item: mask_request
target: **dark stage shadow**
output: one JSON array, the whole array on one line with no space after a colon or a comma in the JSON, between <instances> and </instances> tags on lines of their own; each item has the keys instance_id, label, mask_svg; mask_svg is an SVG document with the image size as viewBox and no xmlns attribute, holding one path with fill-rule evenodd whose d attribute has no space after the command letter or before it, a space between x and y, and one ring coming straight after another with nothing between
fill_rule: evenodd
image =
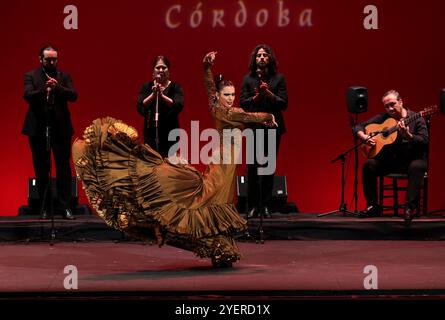
<instances>
[{"instance_id":1,"label":"dark stage shadow","mask_svg":"<svg viewBox=\"0 0 445 320\"><path fill-rule=\"evenodd\" d=\"M214 268L211 266L194 266L190 267L182 266L174 266L169 265L165 266L159 266L159 268L155 270L144 270L133 272L109 274L103 274L95 276L91 276L83 278L84 280L101 281L107 280L108 281L137 280L148 279L156 280L187 277L202 276L212 276L243 275L247 274L251 275L266 272L266 267L256 265L248 266L245 265L241 266L236 266L232 268Z\"/></svg>"}]
</instances>

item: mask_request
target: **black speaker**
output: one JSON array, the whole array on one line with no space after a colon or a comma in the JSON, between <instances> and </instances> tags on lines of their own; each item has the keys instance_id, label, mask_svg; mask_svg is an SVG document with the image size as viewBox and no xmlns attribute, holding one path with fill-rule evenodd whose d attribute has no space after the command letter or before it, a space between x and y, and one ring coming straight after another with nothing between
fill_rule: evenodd
<instances>
[{"instance_id":1,"label":"black speaker","mask_svg":"<svg viewBox=\"0 0 445 320\"><path fill-rule=\"evenodd\" d=\"M440 92L440 112L445 115L445 89L441 89Z\"/></svg>"},{"instance_id":2,"label":"black speaker","mask_svg":"<svg viewBox=\"0 0 445 320\"><path fill-rule=\"evenodd\" d=\"M348 111L355 114L362 113L367 111L368 101L368 95L367 88L363 87L355 86L351 87L349 87L347 91L347 103Z\"/></svg>"},{"instance_id":3,"label":"black speaker","mask_svg":"<svg viewBox=\"0 0 445 320\"><path fill-rule=\"evenodd\" d=\"M248 190L247 183L247 177L243 176L237 176L236 186L237 188L237 195L239 198L242 197L247 197Z\"/></svg>"},{"instance_id":4,"label":"black speaker","mask_svg":"<svg viewBox=\"0 0 445 320\"><path fill-rule=\"evenodd\" d=\"M35 178L28 178L28 206L31 214L39 214L40 208L40 201L37 187ZM77 210L78 204L78 189L77 187L78 181L76 176L71 178L71 201L70 206L74 214ZM57 197L56 179L51 177L51 190L52 200L54 201Z\"/></svg>"},{"instance_id":5,"label":"black speaker","mask_svg":"<svg viewBox=\"0 0 445 320\"><path fill-rule=\"evenodd\" d=\"M272 201L282 203L286 203L288 198L287 187L286 177L284 176L274 176L274 180L272 194Z\"/></svg>"},{"instance_id":6,"label":"black speaker","mask_svg":"<svg viewBox=\"0 0 445 320\"><path fill-rule=\"evenodd\" d=\"M270 205L274 207L278 207L282 205L286 205L288 197L286 177L284 176L274 176L273 186L272 193L272 197ZM248 183L247 176L237 176L236 182L237 194L238 197L237 208L240 213L245 213L247 210Z\"/></svg>"}]
</instances>

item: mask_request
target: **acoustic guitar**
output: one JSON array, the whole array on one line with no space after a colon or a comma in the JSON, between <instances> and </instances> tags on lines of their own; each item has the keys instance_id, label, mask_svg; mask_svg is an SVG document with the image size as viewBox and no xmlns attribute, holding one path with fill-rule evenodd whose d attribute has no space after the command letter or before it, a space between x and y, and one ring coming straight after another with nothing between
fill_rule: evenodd
<instances>
[{"instance_id":1,"label":"acoustic guitar","mask_svg":"<svg viewBox=\"0 0 445 320\"><path fill-rule=\"evenodd\" d=\"M365 133L373 138L376 142L374 146L370 146L364 143L362 146L362 150L365 156L369 158L373 158L381 151L384 146L392 143L396 140L398 132L398 121L392 118L389 118L380 124L370 124L365 127ZM420 117L426 117L431 115L437 112L438 108L435 104L435 106L431 106L419 112L415 113L404 119L405 126L407 126L416 119Z\"/></svg>"}]
</instances>

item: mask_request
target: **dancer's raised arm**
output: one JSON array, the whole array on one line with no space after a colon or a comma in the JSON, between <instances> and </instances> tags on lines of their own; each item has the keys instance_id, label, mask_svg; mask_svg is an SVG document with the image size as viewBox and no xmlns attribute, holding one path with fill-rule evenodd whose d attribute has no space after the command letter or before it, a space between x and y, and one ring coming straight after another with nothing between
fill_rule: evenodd
<instances>
[{"instance_id":1,"label":"dancer's raised arm","mask_svg":"<svg viewBox=\"0 0 445 320\"><path fill-rule=\"evenodd\" d=\"M216 89L211 68L213 66L214 62L217 52L213 51L206 54L203 60L204 70L204 81L207 95L209 100L209 104L210 108L214 107L216 103Z\"/></svg>"}]
</instances>

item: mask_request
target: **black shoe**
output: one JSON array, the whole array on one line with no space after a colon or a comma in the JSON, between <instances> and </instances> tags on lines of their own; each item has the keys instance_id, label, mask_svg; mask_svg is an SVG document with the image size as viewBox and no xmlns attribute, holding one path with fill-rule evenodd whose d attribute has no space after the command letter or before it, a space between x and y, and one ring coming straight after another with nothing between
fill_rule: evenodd
<instances>
[{"instance_id":1,"label":"black shoe","mask_svg":"<svg viewBox=\"0 0 445 320\"><path fill-rule=\"evenodd\" d=\"M75 218L70 209L64 209L62 215L63 219L72 220L76 219Z\"/></svg>"},{"instance_id":2,"label":"black shoe","mask_svg":"<svg viewBox=\"0 0 445 320\"><path fill-rule=\"evenodd\" d=\"M359 214L364 217L378 217L382 215L382 211L380 207L377 205L369 205L365 210L361 211L360 212Z\"/></svg>"},{"instance_id":3,"label":"black shoe","mask_svg":"<svg viewBox=\"0 0 445 320\"><path fill-rule=\"evenodd\" d=\"M271 214L269 209L266 205L264 208L264 210L263 217L266 218L271 218Z\"/></svg>"},{"instance_id":4,"label":"black shoe","mask_svg":"<svg viewBox=\"0 0 445 320\"><path fill-rule=\"evenodd\" d=\"M45 209L41 214L40 217L41 220L46 220L48 219L48 215Z\"/></svg>"},{"instance_id":5,"label":"black shoe","mask_svg":"<svg viewBox=\"0 0 445 320\"><path fill-rule=\"evenodd\" d=\"M228 261L224 260L220 261L216 261L216 259L214 258L212 258L212 264L213 268L232 268L232 261Z\"/></svg>"},{"instance_id":6,"label":"black shoe","mask_svg":"<svg viewBox=\"0 0 445 320\"><path fill-rule=\"evenodd\" d=\"M249 218L257 217L258 215L258 211L256 207L254 207L248 212L247 217L247 218L251 219Z\"/></svg>"},{"instance_id":7,"label":"black shoe","mask_svg":"<svg viewBox=\"0 0 445 320\"><path fill-rule=\"evenodd\" d=\"M405 210L403 218L404 218L405 222L410 223L413 218L414 214L414 210L412 208L408 207L406 207Z\"/></svg>"}]
</instances>

